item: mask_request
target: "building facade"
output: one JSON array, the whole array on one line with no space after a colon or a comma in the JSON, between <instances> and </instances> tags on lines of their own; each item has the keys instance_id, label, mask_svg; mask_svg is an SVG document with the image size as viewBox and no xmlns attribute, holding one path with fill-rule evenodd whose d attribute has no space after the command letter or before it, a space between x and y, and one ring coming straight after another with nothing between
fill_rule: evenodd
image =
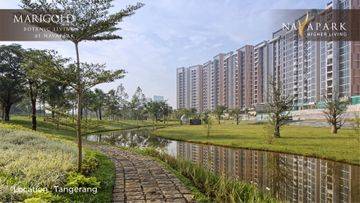
<instances>
[{"instance_id":1,"label":"building facade","mask_svg":"<svg viewBox=\"0 0 360 203\"><path fill-rule=\"evenodd\" d=\"M177 108L196 108L199 113L205 110L214 110L219 104L231 108L254 108L258 105L266 104L269 100L271 95L271 82L275 79L281 83L284 94L293 98L294 109L308 109L319 108L325 98L350 98L354 101L360 101L360 41L328 41L310 40L300 37L297 30L288 30L280 29L272 34L272 38L261 42L255 45L246 45L232 52L218 54L211 60L200 66L185 68L177 68ZM360 9L360 2L355 0L332 0L318 15L324 15L330 20L335 17L331 15L331 9ZM294 20L295 23L302 21L308 17L306 13L299 18Z\"/></svg>"}]
</instances>

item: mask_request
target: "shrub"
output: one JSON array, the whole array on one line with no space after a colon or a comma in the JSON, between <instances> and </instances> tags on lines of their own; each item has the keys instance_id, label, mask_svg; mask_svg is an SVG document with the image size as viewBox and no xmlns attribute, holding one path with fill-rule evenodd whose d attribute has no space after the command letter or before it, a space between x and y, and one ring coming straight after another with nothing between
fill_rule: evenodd
<instances>
[{"instance_id":1,"label":"shrub","mask_svg":"<svg viewBox=\"0 0 360 203\"><path fill-rule=\"evenodd\" d=\"M68 186L66 187L74 187L72 188L79 187L88 187L99 188L100 186L100 182L97 181L96 177L85 177L84 175L77 173L70 173L67 179L68 180L66 185Z\"/></svg>"},{"instance_id":2,"label":"shrub","mask_svg":"<svg viewBox=\"0 0 360 203\"><path fill-rule=\"evenodd\" d=\"M46 191L42 191L40 192L35 192L32 196L32 197L25 199L24 203L38 203L53 202L57 202L62 203L67 201L63 198L57 195L55 195L50 192Z\"/></svg>"},{"instance_id":3,"label":"shrub","mask_svg":"<svg viewBox=\"0 0 360 203\"><path fill-rule=\"evenodd\" d=\"M96 154L92 152L88 152L83 160L82 165L82 174L86 175L90 175L92 173L97 169L99 165L99 161L96 157Z\"/></svg>"},{"instance_id":4,"label":"shrub","mask_svg":"<svg viewBox=\"0 0 360 203\"><path fill-rule=\"evenodd\" d=\"M0 129L0 202L17 201L21 201L28 197L32 197L34 198L28 201L34 201L39 197L33 197L33 194L18 194L11 190L11 186L17 186L25 188L46 188L50 189L55 186L61 186L66 184L66 173L74 170L76 166L76 148L74 145L65 143L54 139L50 139L39 133L27 131L17 131L12 128L5 129Z\"/></svg>"}]
</instances>

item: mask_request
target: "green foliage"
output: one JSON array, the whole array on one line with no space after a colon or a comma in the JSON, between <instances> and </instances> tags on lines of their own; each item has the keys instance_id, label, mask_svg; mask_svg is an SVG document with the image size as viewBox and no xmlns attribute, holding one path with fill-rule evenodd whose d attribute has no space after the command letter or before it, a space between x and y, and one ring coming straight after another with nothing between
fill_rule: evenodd
<instances>
[{"instance_id":1,"label":"green foliage","mask_svg":"<svg viewBox=\"0 0 360 203\"><path fill-rule=\"evenodd\" d=\"M0 60L1 58L0 65L0 107L3 111L3 120L8 121L10 120L10 115L9 117L11 106L14 104L20 102L24 95L25 91L24 87L25 79L25 74L21 67L21 62L23 55L23 50L20 45L14 44L10 45L0 45Z\"/></svg>"},{"instance_id":2,"label":"green foliage","mask_svg":"<svg viewBox=\"0 0 360 203\"><path fill-rule=\"evenodd\" d=\"M44 203L53 202L58 203L69 202L64 198L60 196L56 195L55 195L48 191L37 191L39 192L35 192L31 197L24 200L25 203Z\"/></svg>"},{"instance_id":3,"label":"green foliage","mask_svg":"<svg viewBox=\"0 0 360 203\"><path fill-rule=\"evenodd\" d=\"M126 17L131 16L135 11L143 6L141 2L121 10L112 14L109 14L109 10L112 6L113 0L92 1L91 3L87 1L79 0L55 0L51 3L41 0L31 1L33 0L22 0L22 8L32 14L37 14L42 12L58 14L70 15L74 16L76 20L70 22L35 23L38 27L45 28L52 30L56 33L63 36L64 39L69 40L75 43L78 43L85 40L90 41L104 40L121 39L121 37L113 33L121 28L115 26ZM60 29L51 29L53 28L62 28Z\"/></svg>"},{"instance_id":4,"label":"green foliage","mask_svg":"<svg viewBox=\"0 0 360 203\"><path fill-rule=\"evenodd\" d=\"M67 180L66 186L71 187L89 187L98 188L100 187L100 183L101 182L97 181L96 177L85 177L84 175L77 173L73 172L68 175Z\"/></svg>"},{"instance_id":5,"label":"green foliage","mask_svg":"<svg viewBox=\"0 0 360 203\"><path fill-rule=\"evenodd\" d=\"M25 188L32 187L51 188L55 186L55 185L60 186L64 185L66 181L66 174L70 171L74 170L76 161L76 147L69 143L66 144L55 139L50 139L38 133L22 130L20 131L14 130L15 126L7 125L1 125L0 134L0 201L20 201L27 196L16 194L10 187L14 185Z\"/></svg>"},{"instance_id":6,"label":"green foliage","mask_svg":"<svg viewBox=\"0 0 360 203\"><path fill-rule=\"evenodd\" d=\"M172 108L164 101L147 101L149 102L145 103L145 109L148 114L151 116L156 123L158 121L160 117L163 117L164 121L169 116L172 111Z\"/></svg>"},{"instance_id":7,"label":"green foliage","mask_svg":"<svg viewBox=\"0 0 360 203\"><path fill-rule=\"evenodd\" d=\"M355 120L354 118L353 128L354 132L354 136L359 143L360 141L360 112L358 112L354 114Z\"/></svg>"},{"instance_id":8,"label":"green foliage","mask_svg":"<svg viewBox=\"0 0 360 203\"><path fill-rule=\"evenodd\" d=\"M74 164L76 160L76 148L72 146L54 140L50 140L42 136L26 131L16 131L8 129L6 130L0 129L0 172L7 177L19 178L30 186L47 187L52 187L55 185L60 185L64 182L66 173L74 169Z\"/></svg>"},{"instance_id":9,"label":"green foliage","mask_svg":"<svg viewBox=\"0 0 360 203\"><path fill-rule=\"evenodd\" d=\"M255 186L235 180L214 174L203 167L192 163L188 161L180 159L175 158L164 153L162 153L154 149L151 148L147 149L138 149L137 152L155 157L165 162L171 167L192 181L193 184L202 192L212 200L219 202L278 202L267 194L260 192Z\"/></svg>"},{"instance_id":10,"label":"green foliage","mask_svg":"<svg viewBox=\"0 0 360 203\"><path fill-rule=\"evenodd\" d=\"M239 108L233 108L235 109L230 109L230 112L229 112L231 116L233 116L235 120L237 125L239 124L241 112L242 113L244 112Z\"/></svg>"},{"instance_id":11,"label":"green foliage","mask_svg":"<svg viewBox=\"0 0 360 203\"><path fill-rule=\"evenodd\" d=\"M347 109L349 102L348 100L344 100L337 98L332 98L330 99L326 98L324 99L325 109L323 112L324 113L328 123L329 123L332 128L331 131L333 134L337 134L337 131L343 126L345 122L344 115Z\"/></svg>"},{"instance_id":12,"label":"green foliage","mask_svg":"<svg viewBox=\"0 0 360 203\"><path fill-rule=\"evenodd\" d=\"M207 133L207 137L211 136L210 135L210 132L212 124L213 124L211 116L210 117L210 112L208 111L206 111L202 113L202 120L205 125L206 125Z\"/></svg>"},{"instance_id":13,"label":"green foliage","mask_svg":"<svg viewBox=\"0 0 360 203\"><path fill-rule=\"evenodd\" d=\"M85 157L83 161L83 164L81 173L85 175L89 175L95 171L98 167L99 166L99 162L97 158L96 159L96 154L92 152L88 152Z\"/></svg>"},{"instance_id":14,"label":"green foliage","mask_svg":"<svg viewBox=\"0 0 360 203\"><path fill-rule=\"evenodd\" d=\"M228 107L226 107L222 105L218 105L218 107L217 105L214 111L214 114L217 116L218 120L218 124L220 124L221 117L224 113L227 108Z\"/></svg>"}]
</instances>

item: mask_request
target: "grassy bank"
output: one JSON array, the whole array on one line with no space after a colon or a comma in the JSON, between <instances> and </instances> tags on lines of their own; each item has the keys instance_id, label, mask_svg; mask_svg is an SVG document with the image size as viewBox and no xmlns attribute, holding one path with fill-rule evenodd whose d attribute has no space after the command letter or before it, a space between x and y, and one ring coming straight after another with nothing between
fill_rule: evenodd
<instances>
[{"instance_id":1,"label":"grassy bank","mask_svg":"<svg viewBox=\"0 0 360 203\"><path fill-rule=\"evenodd\" d=\"M84 175L76 173L76 166L77 150L76 146L73 142L64 140L55 135L33 132L21 126L15 125L0 124L0 202L15 202L19 201L32 202L110 202L114 180L114 173L115 169L113 163L105 156L97 152L86 150L84 161ZM71 194L68 192L60 192L55 188L70 188L72 187L87 187L96 188L96 192L77 193ZM22 193L16 191L22 190Z\"/></svg>"},{"instance_id":2,"label":"grassy bank","mask_svg":"<svg viewBox=\"0 0 360 203\"><path fill-rule=\"evenodd\" d=\"M202 143L209 143L217 145L267 150L299 154L340 161L356 164L360 165L360 144L357 140L357 136L354 130L350 129L341 129L338 134L334 135L330 133L330 128L299 126L285 126L281 132L281 138L274 139L270 145L269 140L269 136L271 136L271 130L267 124L252 124L243 122L239 126L228 121L224 122L220 125L214 124L211 129L209 138L207 135L206 127L204 125L200 126L193 126L187 125L170 127L157 130L154 133L155 135L167 138Z\"/></svg>"},{"instance_id":3,"label":"grassy bank","mask_svg":"<svg viewBox=\"0 0 360 203\"><path fill-rule=\"evenodd\" d=\"M161 162L168 168L174 172L177 176L194 194L197 202L276 202L278 201L270 197L271 196L260 191L253 185L217 175L202 167L185 160L175 158L151 148L138 149L130 149L140 154L150 156L156 158L160 162Z\"/></svg>"},{"instance_id":4,"label":"grassy bank","mask_svg":"<svg viewBox=\"0 0 360 203\"><path fill-rule=\"evenodd\" d=\"M153 126L153 122L150 120L137 121L135 120L121 120L117 121L99 120L89 119L83 121L83 134L88 133L86 134L97 132L101 132L112 131L142 127L148 127ZM64 138L71 139L75 138L76 134L75 129L75 124L72 119L63 119L59 122L59 126L57 123L45 118L46 117L39 116L37 119L37 131L60 136ZM31 129L31 118L28 116L12 116L9 123L18 125L26 128ZM175 124L171 122L165 124L160 122L155 125L159 127Z\"/></svg>"}]
</instances>

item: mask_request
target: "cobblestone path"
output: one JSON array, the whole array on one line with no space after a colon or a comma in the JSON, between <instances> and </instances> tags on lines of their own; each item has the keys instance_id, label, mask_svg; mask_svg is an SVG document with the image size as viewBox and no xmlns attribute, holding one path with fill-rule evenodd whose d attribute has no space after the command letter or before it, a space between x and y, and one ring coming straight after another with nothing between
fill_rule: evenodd
<instances>
[{"instance_id":1,"label":"cobblestone path","mask_svg":"<svg viewBox=\"0 0 360 203\"><path fill-rule=\"evenodd\" d=\"M108 155L115 164L116 168L116 179L113 191L113 202L119 203L122 202L128 202L126 203L134 202L138 203L145 202L195 202L191 193L181 182L176 176L166 170L162 165L148 157L142 156L134 153L109 146L97 146L96 148Z\"/></svg>"}]
</instances>

